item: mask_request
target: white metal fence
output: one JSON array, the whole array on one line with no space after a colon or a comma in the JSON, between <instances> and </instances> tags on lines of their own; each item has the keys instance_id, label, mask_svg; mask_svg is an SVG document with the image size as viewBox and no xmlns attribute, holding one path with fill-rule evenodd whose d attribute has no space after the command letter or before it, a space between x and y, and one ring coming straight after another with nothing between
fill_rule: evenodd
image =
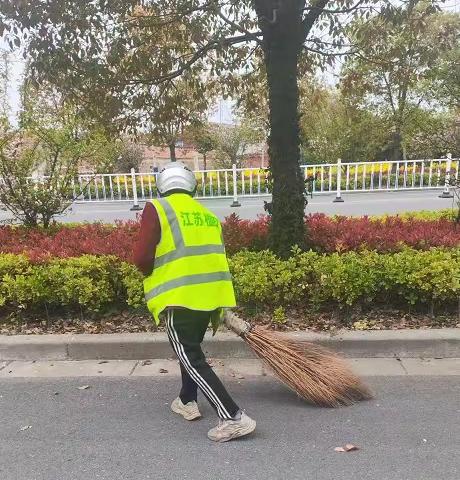
<instances>
[{"instance_id":1,"label":"white metal fence","mask_svg":"<svg viewBox=\"0 0 460 480\"><path fill-rule=\"evenodd\" d=\"M449 186L451 179L459 179L460 159L452 159L449 154L446 158L438 159L383 162L344 163L339 160L335 163L315 165L301 165L308 190L314 194L335 194L335 201L343 201L342 194L347 193L431 189L444 189L443 196L449 196ZM134 210L139 208L139 203L157 197L156 180L156 173L138 173L133 170L129 173L82 175L73 180L71 188L76 203L106 202L131 202ZM234 165L232 169L199 170L194 172L198 182L197 191L197 198L203 199L214 198L232 198L234 206L239 206L239 197L254 197L270 195L271 188L267 169L249 168L238 168ZM40 178L33 178L34 183L40 183Z\"/></svg>"},{"instance_id":2,"label":"white metal fence","mask_svg":"<svg viewBox=\"0 0 460 480\"><path fill-rule=\"evenodd\" d=\"M432 189L444 189L448 195L450 179L459 177L460 163L459 159L452 159L449 154L448 158L439 159L381 162L345 163L339 161L333 164L305 165L301 167L308 186L313 195L318 194L335 193L335 200L340 202L344 193ZM73 192L77 202L106 202L121 201L132 202L135 208L141 202L157 197L156 180L156 173L138 173L133 170L129 173L96 175L80 175L73 185ZM270 184L267 170L255 168L238 168L234 165L232 169L199 170L195 172L198 184L197 191L197 198L232 198L236 206L240 197L253 197L270 195Z\"/></svg>"}]
</instances>

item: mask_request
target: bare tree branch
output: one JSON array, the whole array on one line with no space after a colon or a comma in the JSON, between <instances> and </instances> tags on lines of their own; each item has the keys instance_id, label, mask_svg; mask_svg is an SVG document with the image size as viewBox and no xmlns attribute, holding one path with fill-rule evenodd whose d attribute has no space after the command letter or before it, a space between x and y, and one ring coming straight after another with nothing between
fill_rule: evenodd
<instances>
[{"instance_id":1,"label":"bare tree branch","mask_svg":"<svg viewBox=\"0 0 460 480\"><path fill-rule=\"evenodd\" d=\"M128 83L132 85L149 83L153 85L158 85L171 80L180 76L198 61L204 57L208 52L216 49L222 46L230 46L250 41L254 41L254 35L260 35L257 31L256 33L218 39L213 39L205 45L197 50L188 61L182 64L179 68L164 75L153 78L144 78L132 80Z\"/></svg>"},{"instance_id":2,"label":"bare tree branch","mask_svg":"<svg viewBox=\"0 0 460 480\"><path fill-rule=\"evenodd\" d=\"M314 43L318 45L324 45L328 47L343 48L351 48L357 46L354 44L349 43L331 42L323 41L317 38L307 38L306 41L308 43Z\"/></svg>"},{"instance_id":3,"label":"bare tree branch","mask_svg":"<svg viewBox=\"0 0 460 480\"><path fill-rule=\"evenodd\" d=\"M323 56L329 57L340 56L345 56L352 55L356 52L352 51L342 52L329 52L322 50L320 50L310 47L304 45L304 50L322 55Z\"/></svg>"},{"instance_id":4,"label":"bare tree branch","mask_svg":"<svg viewBox=\"0 0 460 480\"><path fill-rule=\"evenodd\" d=\"M337 10L331 9L322 9L321 13L336 14L350 13L351 12L357 9L364 1L365 0L359 0L356 4L350 7L342 9L335 9ZM314 7L309 6L304 8L304 11L310 11L315 9L316 7L312 6Z\"/></svg>"},{"instance_id":5,"label":"bare tree branch","mask_svg":"<svg viewBox=\"0 0 460 480\"><path fill-rule=\"evenodd\" d=\"M228 24L237 30L251 37L253 37L253 40L257 42L261 47L263 44L259 37L261 34L261 32L250 32L228 18L219 10L217 13L218 16Z\"/></svg>"},{"instance_id":6,"label":"bare tree branch","mask_svg":"<svg viewBox=\"0 0 460 480\"><path fill-rule=\"evenodd\" d=\"M310 31L318 17L324 12L324 9L330 0L317 0L312 3L309 12L305 16L302 22L304 39L306 39Z\"/></svg>"}]
</instances>

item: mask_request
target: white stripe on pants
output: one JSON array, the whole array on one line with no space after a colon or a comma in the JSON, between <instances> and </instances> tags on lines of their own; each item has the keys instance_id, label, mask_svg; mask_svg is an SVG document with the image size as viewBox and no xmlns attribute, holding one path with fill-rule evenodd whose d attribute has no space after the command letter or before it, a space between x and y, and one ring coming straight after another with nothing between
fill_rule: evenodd
<instances>
[{"instance_id":1,"label":"white stripe on pants","mask_svg":"<svg viewBox=\"0 0 460 480\"><path fill-rule=\"evenodd\" d=\"M191 364L184 350L183 346L180 342L177 333L174 328L173 319L174 313L172 309L168 310L167 327L168 335L171 341L174 350L183 366L191 377L216 408L219 417L223 419L232 419L232 417L219 398L209 385L199 373Z\"/></svg>"}]
</instances>

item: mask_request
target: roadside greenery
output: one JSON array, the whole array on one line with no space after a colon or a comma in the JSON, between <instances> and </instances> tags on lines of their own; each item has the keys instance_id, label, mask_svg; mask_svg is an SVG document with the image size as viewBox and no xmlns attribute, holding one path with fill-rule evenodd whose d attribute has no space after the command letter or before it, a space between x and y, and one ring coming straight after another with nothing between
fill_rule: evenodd
<instances>
[{"instance_id":1,"label":"roadside greenery","mask_svg":"<svg viewBox=\"0 0 460 480\"><path fill-rule=\"evenodd\" d=\"M383 308L417 309L432 312L455 311L460 293L460 248L447 249L435 248L425 251L406 248L400 252L385 254L370 251L327 254L295 250L289 259L283 260L268 251L254 252L242 251L229 258L239 305L249 312L276 312L275 316L279 324L285 317L284 312L290 309L305 309L309 311ZM142 277L135 267L112 256L97 256L87 255L71 258L53 258L35 264L24 255L0 254L0 308L2 315L38 312L42 313L74 311L99 314L109 310L115 312L131 308L144 310Z\"/></svg>"}]
</instances>

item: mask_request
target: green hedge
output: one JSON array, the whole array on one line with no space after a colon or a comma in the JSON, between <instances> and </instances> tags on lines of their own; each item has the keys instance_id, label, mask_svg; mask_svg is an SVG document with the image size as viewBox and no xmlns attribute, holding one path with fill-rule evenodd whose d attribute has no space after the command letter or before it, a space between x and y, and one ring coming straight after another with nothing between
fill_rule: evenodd
<instances>
[{"instance_id":1,"label":"green hedge","mask_svg":"<svg viewBox=\"0 0 460 480\"><path fill-rule=\"evenodd\" d=\"M287 308L341 309L354 306L423 307L435 305L447 309L455 307L460 296L460 249L419 251L407 249L401 252L390 254L380 254L373 252L351 252L344 254L321 255L314 252L295 252L289 260L281 260L270 252L240 252L229 259L239 304L249 309L273 311L280 307ZM12 311L81 310L92 312L102 312L109 309L144 308L142 285L142 277L133 265L121 262L114 257L81 256L77 258L59 259L33 265L25 256L4 254L0 258L0 307L4 314Z\"/></svg>"},{"instance_id":2,"label":"green hedge","mask_svg":"<svg viewBox=\"0 0 460 480\"><path fill-rule=\"evenodd\" d=\"M391 254L379 254L375 252L351 252L344 254L321 255L314 252L296 252L289 260L280 260L270 252L241 252L233 256L230 261L239 302L252 308L268 307L274 309L278 307L343 308L354 306L374 306L378 305L391 307L406 306L422 307L433 304L448 308L456 306L460 295L460 249L447 250L443 249L434 249L427 251L417 251L409 248L400 252Z\"/></svg>"},{"instance_id":3,"label":"green hedge","mask_svg":"<svg viewBox=\"0 0 460 480\"><path fill-rule=\"evenodd\" d=\"M4 310L18 309L26 311L47 308L51 309L55 308L82 309L92 312L99 312L106 309L116 307L125 308L126 306L137 307L143 305L142 281L141 275L133 265L121 262L116 257L106 256L99 257L87 255L75 258L55 259L45 263L33 264L28 261L27 257L21 255L4 254L0 256L0 305Z\"/></svg>"},{"instance_id":4,"label":"green hedge","mask_svg":"<svg viewBox=\"0 0 460 480\"><path fill-rule=\"evenodd\" d=\"M403 212L396 214L391 214L375 215L368 217L372 220L384 220L389 218L393 218L396 216L404 220L409 220L411 219L429 221L435 221L441 219L446 219L454 221L457 217L457 210L453 208L448 209L436 210L427 210L413 211Z\"/></svg>"}]
</instances>

